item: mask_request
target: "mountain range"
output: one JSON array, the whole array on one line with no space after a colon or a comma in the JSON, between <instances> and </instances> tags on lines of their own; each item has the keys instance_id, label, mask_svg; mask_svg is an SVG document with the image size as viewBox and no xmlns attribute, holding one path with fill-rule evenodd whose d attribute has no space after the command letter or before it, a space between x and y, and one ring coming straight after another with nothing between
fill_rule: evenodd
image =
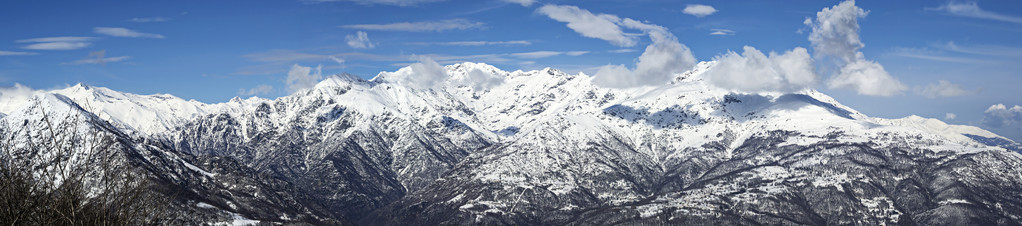
<instances>
[{"instance_id":1,"label":"mountain range","mask_svg":"<svg viewBox=\"0 0 1022 226\"><path fill-rule=\"evenodd\" d=\"M306 89L273 100L255 97L209 104L165 94L139 95L80 84L59 90L39 91L25 101L0 103L0 130L8 150L32 150L25 144L62 135L51 131L55 127L86 145L99 137L113 138L119 161L140 170L171 200L169 209L181 224L241 224L259 222L364 225L504 224L547 225L666 224L701 225L707 224L916 225L1019 225L1022 217L1022 144L974 126L955 125L917 116L895 119L869 117L812 88L791 93L741 93L717 87L704 80L703 73L713 68L716 62L703 62L664 85L633 88L605 88L593 84L590 76L550 69L508 72L486 64L468 62L441 67L439 81L413 81L406 78L424 73L411 66L395 72L382 72L370 81L348 74L331 76ZM68 153L7 152L13 158L31 159L41 155L81 156L85 148ZM37 161L35 167L46 167L53 162Z\"/></svg>"}]
</instances>

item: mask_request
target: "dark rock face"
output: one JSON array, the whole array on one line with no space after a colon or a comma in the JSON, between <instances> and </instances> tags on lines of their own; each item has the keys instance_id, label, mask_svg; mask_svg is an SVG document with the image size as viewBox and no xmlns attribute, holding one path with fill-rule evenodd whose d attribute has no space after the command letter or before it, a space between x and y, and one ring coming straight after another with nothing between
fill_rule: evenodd
<instances>
[{"instance_id":1,"label":"dark rock face","mask_svg":"<svg viewBox=\"0 0 1022 226\"><path fill-rule=\"evenodd\" d=\"M417 222L427 224L533 224L558 225L655 224L691 225L744 224L877 225L884 224L955 225L1016 225L1022 215L1022 206L1018 199L1022 182L1015 174L1022 161L1012 152L984 152L964 154L874 144L826 141L810 145L780 145L787 137L800 135L795 132L773 131L747 140L736 149L733 158L725 159L705 153L717 151L711 146L703 147L710 150L696 151L684 161L668 163L661 170L649 159L613 142L587 145L573 150L551 150L542 146L523 147L516 144L488 149L487 157L468 158L448 175L425 189L375 212L361 223L399 225ZM514 184L481 181L479 168L497 167L502 161L524 161L554 162L550 170L539 173L508 170L499 176L512 178L519 174L530 174ZM558 159L557 155L571 153L571 159ZM620 181L628 186L614 186L608 182ZM572 184L564 191L558 183ZM634 196L622 202L615 198Z\"/></svg>"}]
</instances>

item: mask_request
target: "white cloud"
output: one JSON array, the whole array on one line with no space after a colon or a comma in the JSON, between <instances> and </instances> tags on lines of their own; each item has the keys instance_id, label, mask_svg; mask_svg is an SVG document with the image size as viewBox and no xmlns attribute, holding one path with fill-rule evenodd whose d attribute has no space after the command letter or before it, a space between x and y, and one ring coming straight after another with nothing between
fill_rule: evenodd
<instances>
[{"instance_id":1,"label":"white cloud","mask_svg":"<svg viewBox=\"0 0 1022 226\"><path fill-rule=\"evenodd\" d=\"M808 38L812 45L816 59L826 64L825 68L837 68L837 72L828 83L828 88L853 90L862 95L883 96L895 96L908 88L884 70L883 66L876 62L867 60L859 50L865 46L860 40L858 18L867 16L868 12L856 6L854 0L847 0L829 8L825 8L818 12L815 20L807 18L804 23L813 29Z\"/></svg>"},{"instance_id":2,"label":"white cloud","mask_svg":"<svg viewBox=\"0 0 1022 226\"><path fill-rule=\"evenodd\" d=\"M347 35L345 39L346 39L348 45L353 48L360 49L369 49L374 48L374 44L370 42L366 32L362 31L358 31L355 35Z\"/></svg>"},{"instance_id":3,"label":"white cloud","mask_svg":"<svg viewBox=\"0 0 1022 226\"><path fill-rule=\"evenodd\" d=\"M723 55L715 57L717 63L704 74L709 82L723 88L753 93L762 92L792 92L812 87L817 83L818 77L814 71L812 59L805 48L798 47L782 54L771 52L768 56L753 47L745 46L741 55L731 51Z\"/></svg>"},{"instance_id":4,"label":"white cloud","mask_svg":"<svg viewBox=\"0 0 1022 226\"><path fill-rule=\"evenodd\" d=\"M72 50L87 47L91 45L91 41L96 38L90 37L85 37L66 36L62 37L49 37L18 40L15 42L20 43L34 43L21 47L25 49L40 50Z\"/></svg>"},{"instance_id":5,"label":"white cloud","mask_svg":"<svg viewBox=\"0 0 1022 226\"><path fill-rule=\"evenodd\" d=\"M420 56L417 62L402 68L395 72L381 72L373 80L400 84L407 87L418 89L426 89L435 88L449 77L445 69L430 57Z\"/></svg>"},{"instance_id":6,"label":"white cloud","mask_svg":"<svg viewBox=\"0 0 1022 226\"><path fill-rule=\"evenodd\" d=\"M91 43L83 42L49 42L47 43L38 43L28 45L21 47L25 49L40 50L71 50L83 48L87 47L91 45Z\"/></svg>"},{"instance_id":7,"label":"white cloud","mask_svg":"<svg viewBox=\"0 0 1022 226\"><path fill-rule=\"evenodd\" d=\"M26 52L8 51L4 51L0 50L0 56L9 56L28 55L36 55L39 53L30 52Z\"/></svg>"},{"instance_id":8,"label":"white cloud","mask_svg":"<svg viewBox=\"0 0 1022 226\"><path fill-rule=\"evenodd\" d=\"M989 126L1000 128L1022 129L1022 106L1015 105L1015 107L1009 108L1002 104L997 104L989 107L985 112L985 116L983 120L983 123Z\"/></svg>"},{"instance_id":9,"label":"white cloud","mask_svg":"<svg viewBox=\"0 0 1022 226\"><path fill-rule=\"evenodd\" d=\"M832 89L843 89L856 91L859 95L880 96L892 96L902 93L907 87L887 73L881 64L875 62L862 59L848 64L841 68L839 73L830 79L827 86Z\"/></svg>"},{"instance_id":10,"label":"white cloud","mask_svg":"<svg viewBox=\"0 0 1022 226\"><path fill-rule=\"evenodd\" d=\"M677 38L663 27L658 25L648 24L628 18L621 18L615 15L605 14L594 14L587 10L581 9L575 6L555 5L545 5L536 11L558 21L567 23L567 26L583 36L605 40L616 46L630 47L636 45L639 36L646 35L651 38L652 44L648 45L642 55L637 60L635 69L629 69L623 65L609 65L601 67L593 77L593 83L604 87L621 88L640 86L666 84L675 74L689 69L695 65L695 58L688 47L678 42ZM622 29L629 29L640 30L642 34L625 33Z\"/></svg>"},{"instance_id":11,"label":"white cloud","mask_svg":"<svg viewBox=\"0 0 1022 226\"><path fill-rule=\"evenodd\" d=\"M28 102L37 91L32 89L29 87L16 83L11 87L0 87L0 102L5 104L0 104L0 113L9 114L21 107L23 104Z\"/></svg>"},{"instance_id":12,"label":"white cloud","mask_svg":"<svg viewBox=\"0 0 1022 226\"><path fill-rule=\"evenodd\" d=\"M337 63L341 65L343 65L345 62L345 60L334 56L328 56L328 58Z\"/></svg>"},{"instance_id":13,"label":"white cloud","mask_svg":"<svg viewBox=\"0 0 1022 226\"><path fill-rule=\"evenodd\" d=\"M83 59L68 63L69 64L77 65L86 64L104 64L110 62L117 62L127 60L133 58L130 56L104 57L100 56L102 57L96 58L91 58Z\"/></svg>"},{"instance_id":14,"label":"white cloud","mask_svg":"<svg viewBox=\"0 0 1022 226\"><path fill-rule=\"evenodd\" d=\"M318 66L314 71L313 68L301 66L295 63L291 68L287 75L286 81L289 91L294 92L300 90L314 87L322 78L322 66Z\"/></svg>"},{"instance_id":15,"label":"white cloud","mask_svg":"<svg viewBox=\"0 0 1022 226\"><path fill-rule=\"evenodd\" d=\"M968 95L976 92L970 91L963 89L961 85L952 83L945 80L939 80L938 83L930 84L923 88L916 87L917 93L928 98L949 97Z\"/></svg>"},{"instance_id":16,"label":"white cloud","mask_svg":"<svg viewBox=\"0 0 1022 226\"><path fill-rule=\"evenodd\" d=\"M708 34L711 35L721 35L719 36L734 35L735 33L735 31L727 29L711 29L712 32Z\"/></svg>"},{"instance_id":17,"label":"white cloud","mask_svg":"<svg viewBox=\"0 0 1022 226\"><path fill-rule=\"evenodd\" d=\"M927 8L927 10L939 11L958 16L969 17L983 19L994 20L1013 23L1022 24L1022 17L1013 16L1000 14L1001 13L992 12L981 9L976 2L963 2L965 3L949 1L947 3L936 8Z\"/></svg>"},{"instance_id":18,"label":"white cloud","mask_svg":"<svg viewBox=\"0 0 1022 226\"><path fill-rule=\"evenodd\" d=\"M239 89L239 90L238 94L242 96L250 96L260 94L268 94L273 91L273 87L269 85L263 84L262 85L258 85L258 86L247 90L243 88Z\"/></svg>"},{"instance_id":19,"label":"white cloud","mask_svg":"<svg viewBox=\"0 0 1022 226\"><path fill-rule=\"evenodd\" d=\"M368 5L389 5L406 7L419 5L420 4L436 2L444 1L446 0L302 0L303 2L312 3L338 2L352 2L357 4Z\"/></svg>"},{"instance_id":20,"label":"white cloud","mask_svg":"<svg viewBox=\"0 0 1022 226\"><path fill-rule=\"evenodd\" d=\"M132 18L127 21L132 22L143 23L154 22L165 22L170 20L169 18L161 17L149 17L145 18Z\"/></svg>"},{"instance_id":21,"label":"white cloud","mask_svg":"<svg viewBox=\"0 0 1022 226\"><path fill-rule=\"evenodd\" d=\"M625 53L634 52L637 50L631 49L619 49L615 50L611 50L607 52L614 53Z\"/></svg>"},{"instance_id":22,"label":"white cloud","mask_svg":"<svg viewBox=\"0 0 1022 226\"><path fill-rule=\"evenodd\" d=\"M366 24L346 25L340 26L343 28L368 30L389 31L425 32L439 32L449 30L459 30L478 29L483 27L484 23L480 22L475 22L463 19L450 19L446 20L411 22L403 22L387 24Z\"/></svg>"},{"instance_id":23,"label":"white cloud","mask_svg":"<svg viewBox=\"0 0 1022 226\"><path fill-rule=\"evenodd\" d=\"M539 13L545 15L554 20L567 23L567 26L582 35L586 37L601 39L609 42L616 46L629 47L633 46L637 44L637 36L632 34L627 34L617 25L621 23L621 18L614 15L604 14L594 14L587 10L581 9L575 6L551 5L545 5L536 10Z\"/></svg>"},{"instance_id":24,"label":"white cloud","mask_svg":"<svg viewBox=\"0 0 1022 226\"><path fill-rule=\"evenodd\" d=\"M126 28L104 27L95 27L93 32L100 34L117 37L143 38L157 38L161 39L166 37L160 34L144 33L132 30Z\"/></svg>"},{"instance_id":25,"label":"white cloud","mask_svg":"<svg viewBox=\"0 0 1022 226\"><path fill-rule=\"evenodd\" d=\"M504 81L504 79L493 74L479 69L478 68L474 68L468 72L465 77L460 80L456 81L451 81L457 85L462 85L471 86L474 90L479 91L489 89L501 85Z\"/></svg>"},{"instance_id":26,"label":"white cloud","mask_svg":"<svg viewBox=\"0 0 1022 226\"><path fill-rule=\"evenodd\" d=\"M865 46L860 40L858 18L865 17L869 12L855 6L855 0L848 0L829 8L825 8L818 12L815 21L808 17L804 23L811 27L812 31L808 37L813 46L814 54L818 57L834 57L846 63L857 60L857 53L859 49Z\"/></svg>"},{"instance_id":27,"label":"white cloud","mask_svg":"<svg viewBox=\"0 0 1022 226\"><path fill-rule=\"evenodd\" d=\"M562 54L562 52L552 51L535 51L533 52L516 53L510 54L515 57L526 58L534 59L554 56Z\"/></svg>"},{"instance_id":28,"label":"white cloud","mask_svg":"<svg viewBox=\"0 0 1022 226\"><path fill-rule=\"evenodd\" d=\"M917 59L933 61L957 63L967 63L976 64L993 63L990 61L962 57L946 56L941 56L946 54L942 52L925 49L909 48L896 48L887 54L893 56L903 57Z\"/></svg>"},{"instance_id":29,"label":"white cloud","mask_svg":"<svg viewBox=\"0 0 1022 226\"><path fill-rule=\"evenodd\" d=\"M695 65L696 60L690 49L678 41L676 37L661 26L643 23L629 18L622 19L621 25L626 28L641 30L650 37L652 42L639 57L635 68L631 70L622 65L610 65L602 67L595 74L593 80L594 84L605 87L622 88L641 86L660 85L668 83L675 75L691 68Z\"/></svg>"},{"instance_id":30,"label":"white cloud","mask_svg":"<svg viewBox=\"0 0 1022 226\"><path fill-rule=\"evenodd\" d=\"M536 0L502 0L506 2L519 4L525 7L528 7L533 4L536 3Z\"/></svg>"},{"instance_id":31,"label":"white cloud","mask_svg":"<svg viewBox=\"0 0 1022 226\"><path fill-rule=\"evenodd\" d=\"M694 4L689 4L683 9L683 13L698 17L703 17L714 14L714 13L719 11L714 8L714 7L708 5Z\"/></svg>"},{"instance_id":32,"label":"white cloud","mask_svg":"<svg viewBox=\"0 0 1022 226\"><path fill-rule=\"evenodd\" d=\"M946 113L945 115L945 119L948 120L952 120L956 119L957 115L953 113Z\"/></svg>"},{"instance_id":33,"label":"white cloud","mask_svg":"<svg viewBox=\"0 0 1022 226\"><path fill-rule=\"evenodd\" d=\"M570 56L578 56L586 54L590 52L591 51L568 51L570 52L566 52L563 54Z\"/></svg>"},{"instance_id":34,"label":"white cloud","mask_svg":"<svg viewBox=\"0 0 1022 226\"><path fill-rule=\"evenodd\" d=\"M64 36L60 37L50 37L36 38L20 40L15 41L18 43L34 43L55 42L87 42L91 41L95 39L94 37L90 37L68 36Z\"/></svg>"},{"instance_id":35,"label":"white cloud","mask_svg":"<svg viewBox=\"0 0 1022 226\"><path fill-rule=\"evenodd\" d=\"M443 42L412 42L406 44L415 45L439 45L462 46L472 46L495 45L531 45L533 42L522 40L515 40L513 41L465 41Z\"/></svg>"},{"instance_id":36,"label":"white cloud","mask_svg":"<svg viewBox=\"0 0 1022 226\"><path fill-rule=\"evenodd\" d=\"M938 47L939 48L950 51L969 54L990 56L1011 57L1019 58L1022 57L1022 48L1010 46L992 45L964 46L957 45L953 42L949 42L945 44Z\"/></svg>"}]
</instances>

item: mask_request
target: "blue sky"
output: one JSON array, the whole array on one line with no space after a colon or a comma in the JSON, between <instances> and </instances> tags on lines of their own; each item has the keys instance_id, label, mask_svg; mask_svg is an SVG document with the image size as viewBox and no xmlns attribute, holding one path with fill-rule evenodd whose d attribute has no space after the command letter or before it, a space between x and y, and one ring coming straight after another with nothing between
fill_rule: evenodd
<instances>
[{"instance_id":1,"label":"blue sky","mask_svg":"<svg viewBox=\"0 0 1022 226\"><path fill-rule=\"evenodd\" d=\"M816 58L820 51L809 38L814 31L805 19L818 20L816 12L838 5L840 1L672 1L624 0L565 1L539 0L380 0L172 1L13 1L0 2L0 88L20 84L37 89L53 89L80 82L140 94L165 93L206 102L222 102L236 96L279 97L290 93L287 78L292 65L321 66L325 75L346 72L370 79L381 71L394 71L424 56L443 64L467 61L490 63L505 70L552 68L595 75L603 65L624 65L632 68L651 40L640 34L648 31L623 28L624 40L588 36L540 8L563 9L569 5L590 13L611 15L665 28L700 61L712 60L731 51L742 54L744 46L751 46L766 54L772 51L782 53L801 46ZM828 82L835 73L817 59L819 81L811 86L870 116L897 118L914 114L958 124L976 125L1018 139L1022 138L1022 107L1012 108L1022 104L1022 28L1022 5L1013 0L984 1L858 1L853 4L867 12L857 19L862 47L847 53L860 52L866 61L878 63L902 88L883 95L863 94L863 89L830 86Z\"/></svg>"}]
</instances>

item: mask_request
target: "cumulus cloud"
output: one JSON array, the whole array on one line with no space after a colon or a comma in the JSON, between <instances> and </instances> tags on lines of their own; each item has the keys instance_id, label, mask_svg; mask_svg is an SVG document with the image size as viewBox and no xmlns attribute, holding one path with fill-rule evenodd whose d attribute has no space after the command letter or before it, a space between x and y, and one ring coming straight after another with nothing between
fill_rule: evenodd
<instances>
[{"instance_id":1,"label":"cumulus cloud","mask_svg":"<svg viewBox=\"0 0 1022 226\"><path fill-rule=\"evenodd\" d=\"M828 84L828 88L835 89L843 89L856 91L859 94L873 96L892 96L902 93L907 87L887 73L881 64L871 61L861 59L852 62L841 68L838 74L831 78Z\"/></svg>"},{"instance_id":2,"label":"cumulus cloud","mask_svg":"<svg viewBox=\"0 0 1022 226\"><path fill-rule=\"evenodd\" d=\"M15 42L19 43L33 43L21 47L25 49L40 50L72 50L87 47L91 45L91 41L96 38L90 37L62 36L64 37L48 37L18 40Z\"/></svg>"},{"instance_id":3,"label":"cumulus cloud","mask_svg":"<svg viewBox=\"0 0 1022 226\"><path fill-rule=\"evenodd\" d=\"M1014 107L1008 108L1002 104L997 104L989 107L985 112L985 116L983 120L984 124L992 127L999 128L1022 129L1022 106L1016 105Z\"/></svg>"},{"instance_id":4,"label":"cumulus cloud","mask_svg":"<svg viewBox=\"0 0 1022 226\"><path fill-rule=\"evenodd\" d=\"M405 7L415 6L420 4L436 2L445 1L443 0L302 0L303 2L310 3L315 3L338 2L352 2L357 4L368 5L389 5Z\"/></svg>"},{"instance_id":5,"label":"cumulus cloud","mask_svg":"<svg viewBox=\"0 0 1022 226\"><path fill-rule=\"evenodd\" d=\"M372 44L368 37L366 32L362 31L358 31L355 35L347 35L346 38L347 43L350 47L358 49L367 49L374 48L373 42Z\"/></svg>"},{"instance_id":6,"label":"cumulus cloud","mask_svg":"<svg viewBox=\"0 0 1022 226\"><path fill-rule=\"evenodd\" d=\"M614 45L625 47L636 46L638 38L633 34L628 34L624 32L618 24L622 23L621 19L615 15L603 14L594 14L587 10L581 9L575 6L555 5L544 5L535 11L557 21L567 23L567 26L583 36L593 38L601 39L609 42Z\"/></svg>"},{"instance_id":7,"label":"cumulus cloud","mask_svg":"<svg viewBox=\"0 0 1022 226\"><path fill-rule=\"evenodd\" d=\"M921 88L917 87L916 89L917 93L928 98L949 97L968 95L976 92L963 89L961 85L952 83L945 80L939 80L938 83L930 84L925 87Z\"/></svg>"},{"instance_id":8,"label":"cumulus cloud","mask_svg":"<svg viewBox=\"0 0 1022 226\"><path fill-rule=\"evenodd\" d=\"M381 72L374 80L400 84L404 86L419 89L426 89L435 88L449 77L446 70L434 60L428 57L420 56L417 62L402 68L395 72Z\"/></svg>"},{"instance_id":9,"label":"cumulus cloud","mask_svg":"<svg viewBox=\"0 0 1022 226\"><path fill-rule=\"evenodd\" d=\"M719 11L714 8L714 7L708 5L694 4L689 4L684 8L682 12L686 14L698 17L703 17L714 14L715 13Z\"/></svg>"},{"instance_id":10,"label":"cumulus cloud","mask_svg":"<svg viewBox=\"0 0 1022 226\"><path fill-rule=\"evenodd\" d=\"M622 88L651 85L658 85L667 83L674 75L690 68L695 65L695 58L688 47L680 43L675 36L662 26L644 23L630 18L621 18L615 15L605 14L594 14L589 11L575 6L555 5L545 5L536 11L557 21L566 22L568 27L585 37L601 39L617 46L630 47L637 44L638 37L645 35L651 38L652 44L648 45L642 55L637 60L635 69L630 69L623 65L609 65L601 67L593 77L593 83L605 87ZM631 29L641 31L641 34L625 33L623 29Z\"/></svg>"},{"instance_id":11,"label":"cumulus cloud","mask_svg":"<svg viewBox=\"0 0 1022 226\"><path fill-rule=\"evenodd\" d=\"M956 119L957 115L953 113L946 113L945 115L945 119L948 120L952 120Z\"/></svg>"},{"instance_id":12,"label":"cumulus cloud","mask_svg":"<svg viewBox=\"0 0 1022 226\"><path fill-rule=\"evenodd\" d=\"M537 2L535 1L537 0L502 0L506 2L519 4L525 7L527 7Z\"/></svg>"},{"instance_id":13,"label":"cumulus cloud","mask_svg":"<svg viewBox=\"0 0 1022 226\"><path fill-rule=\"evenodd\" d=\"M132 18L127 21L132 22L141 23L158 22L165 22L170 20L169 18L161 17L150 17L146 18Z\"/></svg>"},{"instance_id":14,"label":"cumulus cloud","mask_svg":"<svg viewBox=\"0 0 1022 226\"><path fill-rule=\"evenodd\" d=\"M23 104L28 102L36 92L36 90L34 90L29 87L16 83L11 87L0 87L0 103L5 103L0 105L0 113L9 114L21 107Z\"/></svg>"},{"instance_id":15,"label":"cumulus cloud","mask_svg":"<svg viewBox=\"0 0 1022 226\"><path fill-rule=\"evenodd\" d=\"M848 0L841 3L830 8L825 8L818 12L815 20L808 18L803 22L813 30L808 38L812 45L815 55L819 57L832 57L844 62L851 62L857 60L857 54L859 49L866 45L860 41L858 18L867 16L869 12L855 6L855 0Z\"/></svg>"},{"instance_id":16,"label":"cumulus cloud","mask_svg":"<svg viewBox=\"0 0 1022 226\"><path fill-rule=\"evenodd\" d=\"M883 66L876 62L867 60L859 50L866 45L860 41L858 18L865 17L869 12L855 6L855 0L848 0L829 8L825 8L818 12L815 20L808 18L803 22L813 30L808 38L812 45L816 59L824 62L825 68L837 68L837 72L828 83L828 88L852 90L862 95L885 96L893 96L901 93L908 88L884 70Z\"/></svg>"},{"instance_id":17,"label":"cumulus cloud","mask_svg":"<svg viewBox=\"0 0 1022 226\"><path fill-rule=\"evenodd\" d=\"M250 96L260 94L268 94L272 92L273 86L263 84L256 87L247 90L243 88L239 89L239 90L238 94L242 96Z\"/></svg>"},{"instance_id":18,"label":"cumulus cloud","mask_svg":"<svg viewBox=\"0 0 1022 226\"><path fill-rule=\"evenodd\" d=\"M449 30L459 30L478 29L483 27L484 23L480 22L475 22L464 19L450 19L446 20L411 22L403 22L387 24L365 24L345 25L341 26L342 28L367 30L388 31L424 32L439 32Z\"/></svg>"},{"instance_id":19,"label":"cumulus cloud","mask_svg":"<svg viewBox=\"0 0 1022 226\"><path fill-rule=\"evenodd\" d=\"M593 79L593 83L602 87L623 88L641 86L652 86L665 84L671 80L675 75L691 68L695 65L696 60L690 49L678 41L676 37L661 26L643 23L626 17L621 23L622 27L641 30L650 37L653 43L647 46L645 50L639 57L635 69L629 69L622 65L609 65L600 68Z\"/></svg>"},{"instance_id":20,"label":"cumulus cloud","mask_svg":"<svg viewBox=\"0 0 1022 226\"><path fill-rule=\"evenodd\" d=\"M157 38L161 39L166 37L160 34L144 33L132 30L126 28L112 27L95 27L93 32L100 34L117 37L143 38Z\"/></svg>"},{"instance_id":21,"label":"cumulus cloud","mask_svg":"<svg viewBox=\"0 0 1022 226\"><path fill-rule=\"evenodd\" d=\"M811 87L817 83L817 76L814 71L812 59L805 48L798 47L782 54L771 52L768 56L753 47L745 46L741 55L730 51L723 55L715 57L717 63L704 74L709 82L723 88L753 93L760 92L792 92Z\"/></svg>"},{"instance_id":22,"label":"cumulus cloud","mask_svg":"<svg viewBox=\"0 0 1022 226\"><path fill-rule=\"evenodd\" d=\"M927 8L927 10L944 12L953 15L967 17L1000 21L1013 23L1022 24L1022 17L1006 15L981 9L976 2L958 2L950 1L945 4L935 8Z\"/></svg>"},{"instance_id":23,"label":"cumulus cloud","mask_svg":"<svg viewBox=\"0 0 1022 226\"><path fill-rule=\"evenodd\" d=\"M452 81L456 85L463 85L472 87L473 90L479 91L489 89L503 84L504 79L498 76L486 71L481 70L477 68L473 68L473 69L467 72L466 76L461 79L462 80Z\"/></svg>"},{"instance_id":24,"label":"cumulus cloud","mask_svg":"<svg viewBox=\"0 0 1022 226\"><path fill-rule=\"evenodd\" d=\"M287 75L286 81L289 91L294 92L299 90L311 88L315 86L322 78L322 66L317 66L314 71L313 68L301 66L295 63L291 68Z\"/></svg>"},{"instance_id":25,"label":"cumulus cloud","mask_svg":"<svg viewBox=\"0 0 1022 226\"><path fill-rule=\"evenodd\" d=\"M4 51L0 50L0 56L10 56L29 55L37 55L38 53L31 52L27 52L9 51Z\"/></svg>"}]
</instances>

